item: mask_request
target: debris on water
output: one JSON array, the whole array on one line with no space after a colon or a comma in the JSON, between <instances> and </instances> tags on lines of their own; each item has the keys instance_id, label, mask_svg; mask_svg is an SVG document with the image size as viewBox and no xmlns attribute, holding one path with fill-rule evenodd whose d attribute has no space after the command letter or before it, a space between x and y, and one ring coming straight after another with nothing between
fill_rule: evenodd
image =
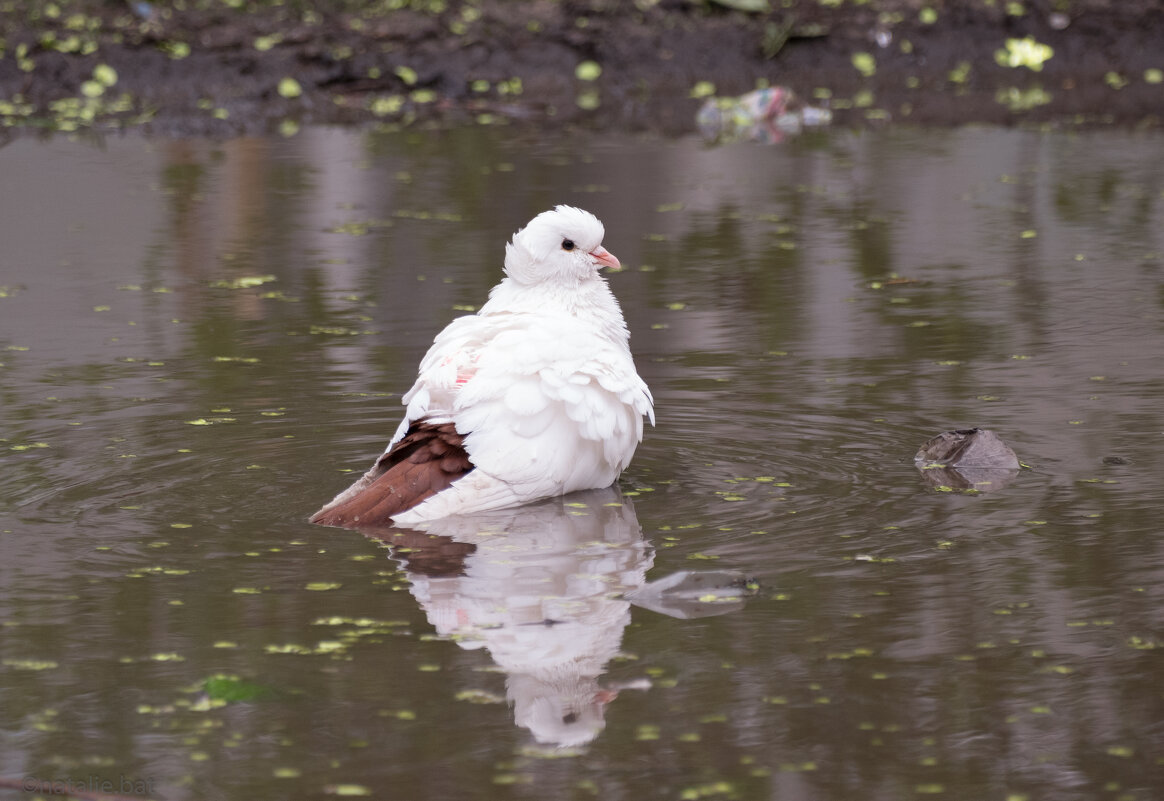
<instances>
[{"instance_id":1,"label":"debris on water","mask_svg":"<svg viewBox=\"0 0 1164 801\"><path fill-rule=\"evenodd\" d=\"M996 62L1001 66L1015 68L1022 66L1034 71L1041 71L1045 62L1053 57L1054 51L1050 46L1038 42L1029 36L1022 39L1008 39L1005 44L1005 49L997 50L994 55Z\"/></svg>"},{"instance_id":2,"label":"debris on water","mask_svg":"<svg viewBox=\"0 0 1164 801\"><path fill-rule=\"evenodd\" d=\"M769 0L711 0L715 3L738 11L749 12L764 13L770 11L771 9Z\"/></svg>"},{"instance_id":3,"label":"debris on water","mask_svg":"<svg viewBox=\"0 0 1164 801\"><path fill-rule=\"evenodd\" d=\"M156 17L156 10L153 4L144 0L127 0L127 4L135 15L148 22L154 21Z\"/></svg>"},{"instance_id":4,"label":"debris on water","mask_svg":"<svg viewBox=\"0 0 1164 801\"><path fill-rule=\"evenodd\" d=\"M245 680L236 675L218 673L208 677L194 689L207 699L224 703L250 702L269 699L278 695L272 687Z\"/></svg>"},{"instance_id":5,"label":"debris on water","mask_svg":"<svg viewBox=\"0 0 1164 801\"><path fill-rule=\"evenodd\" d=\"M1011 481L1019 472L1021 465L1014 451L993 432L986 429L974 428L943 432L923 444L915 456L915 463L929 484L939 488L970 489L984 492L999 489Z\"/></svg>"},{"instance_id":6,"label":"debris on water","mask_svg":"<svg viewBox=\"0 0 1164 801\"><path fill-rule=\"evenodd\" d=\"M915 458L916 462L937 463L942 466L1011 469L1018 469L1021 465L1013 450L1008 446L993 432L986 429L974 428L944 432L926 442L919 450Z\"/></svg>"},{"instance_id":7,"label":"debris on water","mask_svg":"<svg viewBox=\"0 0 1164 801\"><path fill-rule=\"evenodd\" d=\"M607 682L604 686L607 691L618 692L624 690L648 690L652 688L653 684L649 678L643 677L639 677L621 681L613 681Z\"/></svg>"},{"instance_id":8,"label":"debris on water","mask_svg":"<svg viewBox=\"0 0 1164 801\"><path fill-rule=\"evenodd\" d=\"M785 136L798 134L803 128L830 125L832 117L830 110L806 105L787 87L775 86L756 90L737 97L709 97L697 113L696 122L698 129L707 140L715 142L752 141L767 143L780 142Z\"/></svg>"},{"instance_id":9,"label":"debris on water","mask_svg":"<svg viewBox=\"0 0 1164 801\"><path fill-rule=\"evenodd\" d=\"M662 614L681 619L690 619L724 614L742 609L746 598L756 593L759 585L738 571L718 570L713 571L680 571L644 585L625 594L625 598L635 605Z\"/></svg>"}]
</instances>

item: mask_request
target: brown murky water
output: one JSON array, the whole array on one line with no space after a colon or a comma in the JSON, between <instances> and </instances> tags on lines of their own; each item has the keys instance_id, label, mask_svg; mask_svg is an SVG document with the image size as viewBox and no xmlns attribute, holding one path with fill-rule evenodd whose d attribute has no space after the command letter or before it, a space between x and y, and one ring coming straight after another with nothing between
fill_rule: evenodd
<instances>
[{"instance_id":1,"label":"brown murky water","mask_svg":"<svg viewBox=\"0 0 1164 801\"><path fill-rule=\"evenodd\" d=\"M52 782L168 799L369 796L378 798L957 799L1153 799L1164 789L1164 488L1164 139L1158 134L973 130L830 132L768 148L622 138L538 141L487 129L423 135L312 129L284 141L16 140L0 153L0 774L18 786ZM584 206L606 221L608 246L629 269L611 277L660 416L618 489L379 540L303 522L385 444L421 353L446 321L481 302L499 275L504 240L535 213L561 201ZM941 430L977 425L999 432L1029 468L972 492L929 481L911 462L917 446ZM670 617L625 599L648 580L704 569L738 571L759 583L755 596L705 617Z\"/></svg>"}]
</instances>

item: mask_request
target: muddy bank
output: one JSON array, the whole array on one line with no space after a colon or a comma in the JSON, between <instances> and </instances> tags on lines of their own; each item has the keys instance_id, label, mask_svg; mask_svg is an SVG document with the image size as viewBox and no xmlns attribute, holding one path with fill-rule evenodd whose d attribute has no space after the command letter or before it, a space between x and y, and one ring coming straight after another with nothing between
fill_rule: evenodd
<instances>
[{"instance_id":1,"label":"muddy bank","mask_svg":"<svg viewBox=\"0 0 1164 801\"><path fill-rule=\"evenodd\" d=\"M374 2L199 0L144 2L62 0L53 4L0 4L0 126L12 131L139 127L164 135L225 135L291 129L307 123L522 122L681 133L693 130L696 111L708 93L730 97L766 84L787 86L805 101L832 110L835 125L999 123L1159 125L1164 111L1164 4L1155 0L929 0L774 0L767 11L744 12L720 3L679 0L533 0L394 0Z\"/></svg>"}]
</instances>

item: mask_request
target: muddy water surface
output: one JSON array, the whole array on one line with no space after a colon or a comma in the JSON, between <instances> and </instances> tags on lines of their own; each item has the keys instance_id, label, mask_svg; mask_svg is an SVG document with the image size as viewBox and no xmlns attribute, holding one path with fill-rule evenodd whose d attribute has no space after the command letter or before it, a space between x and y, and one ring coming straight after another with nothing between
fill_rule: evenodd
<instances>
[{"instance_id":1,"label":"muddy water surface","mask_svg":"<svg viewBox=\"0 0 1164 801\"><path fill-rule=\"evenodd\" d=\"M483 129L421 136L309 128L286 141L16 140L0 153L0 775L29 790L53 781L164 799L322 797L328 794L397 798L899 799L903 798L1154 799L1164 785L1164 551L1161 546L1164 415L1164 137L1109 131L1073 135L970 128L950 131L831 132L766 148L627 138L539 141ZM625 310L640 371L654 390L659 418L618 488L481 518L374 536L309 526L304 518L366 467L398 422L399 397L436 330L482 302L499 276L504 240L535 213L562 201L589 208L606 222L606 245L628 268L609 279ZM1027 467L970 490L915 468L915 449L938 431L977 425L997 431ZM628 602L626 594L678 571L737 570L759 586L748 601L673 617Z\"/></svg>"}]
</instances>

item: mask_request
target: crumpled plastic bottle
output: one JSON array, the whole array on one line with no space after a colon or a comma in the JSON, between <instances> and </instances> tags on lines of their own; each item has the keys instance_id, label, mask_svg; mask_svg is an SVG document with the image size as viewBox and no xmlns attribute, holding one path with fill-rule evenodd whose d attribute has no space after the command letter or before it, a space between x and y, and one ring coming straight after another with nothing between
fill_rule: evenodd
<instances>
[{"instance_id":1,"label":"crumpled plastic bottle","mask_svg":"<svg viewBox=\"0 0 1164 801\"><path fill-rule=\"evenodd\" d=\"M698 111L696 118L697 127L703 136L710 141L726 142L733 141L751 141L770 143L782 141L787 135L800 133L803 128L829 125L832 119L831 110L804 105L791 89L780 85L756 90L736 97L724 98L710 97Z\"/></svg>"}]
</instances>

